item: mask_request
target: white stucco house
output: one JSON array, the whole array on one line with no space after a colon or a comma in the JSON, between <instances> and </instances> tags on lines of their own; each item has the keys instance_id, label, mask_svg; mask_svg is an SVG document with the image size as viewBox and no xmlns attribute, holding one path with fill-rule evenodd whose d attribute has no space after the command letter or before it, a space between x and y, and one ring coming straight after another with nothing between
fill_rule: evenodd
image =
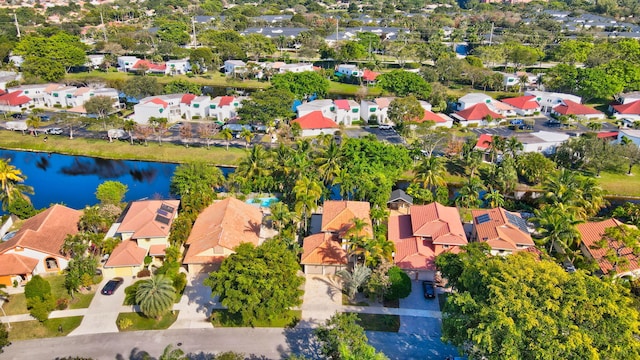
<instances>
[{"instance_id":1,"label":"white stucco house","mask_svg":"<svg viewBox=\"0 0 640 360\"><path fill-rule=\"evenodd\" d=\"M191 71L191 65L188 59L180 59L176 60L170 60L166 62L166 75L182 75L187 73Z\"/></svg>"},{"instance_id":2,"label":"white stucco house","mask_svg":"<svg viewBox=\"0 0 640 360\"><path fill-rule=\"evenodd\" d=\"M234 118L237 117L237 113L238 109L242 106L242 99L238 97L230 96L218 96L210 101L209 110L209 116L213 118L220 123L225 123Z\"/></svg>"},{"instance_id":3,"label":"white stucco house","mask_svg":"<svg viewBox=\"0 0 640 360\"><path fill-rule=\"evenodd\" d=\"M303 103L297 106L296 110L298 117L302 117L312 112L319 111L326 117L331 119L335 121L336 117L336 108L333 100L329 99L322 99L318 100L315 100Z\"/></svg>"},{"instance_id":4,"label":"white stucco house","mask_svg":"<svg viewBox=\"0 0 640 360\"><path fill-rule=\"evenodd\" d=\"M324 134L335 134L336 131L339 131L339 125L333 120L327 117L323 116L322 112L318 110L309 113L291 121L291 125L298 124L301 129L301 136L306 137L316 136Z\"/></svg>"},{"instance_id":5,"label":"white stucco house","mask_svg":"<svg viewBox=\"0 0 640 360\"><path fill-rule=\"evenodd\" d=\"M459 98L456 104L456 110L461 111L469 108L477 104L482 103L486 105L491 107L490 104L497 101L491 97L483 93L470 93Z\"/></svg>"},{"instance_id":6,"label":"white stucco house","mask_svg":"<svg viewBox=\"0 0 640 360\"><path fill-rule=\"evenodd\" d=\"M336 114L336 118L335 121L339 124L343 124L346 126L351 126L354 121L360 121L360 105L353 100L343 100L335 100L334 102Z\"/></svg>"},{"instance_id":7,"label":"white stucco house","mask_svg":"<svg viewBox=\"0 0 640 360\"><path fill-rule=\"evenodd\" d=\"M374 101L362 100L360 106L361 110L360 113L363 121L367 122L372 119L377 120L379 124L391 124L391 123L388 117L388 109L391 102L392 98L385 97L381 97L373 100Z\"/></svg>"},{"instance_id":8,"label":"white stucco house","mask_svg":"<svg viewBox=\"0 0 640 360\"><path fill-rule=\"evenodd\" d=\"M134 56L121 56L117 58L118 70L121 71L125 72L129 72L140 59Z\"/></svg>"},{"instance_id":9,"label":"white stucco house","mask_svg":"<svg viewBox=\"0 0 640 360\"><path fill-rule=\"evenodd\" d=\"M563 100L569 100L575 103L581 104L582 100L581 97L574 95L562 93L549 92L543 91L534 90L532 91L525 91L524 96L533 95L540 106L542 113L548 114L552 112L554 107L562 103Z\"/></svg>"},{"instance_id":10,"label":"white stucco house","mask_svg":"<svg viewBox=\"0 0 640 360\"><path fill-rule=\"evenodd\" d=\"M624 128L619 130L618 137L616 141L619 143L621 142L623 137L625 137L632 141L635 145L640 146L640 130L632 129L624 129Z\"/></svg>"},{"instance_id":11,"label":"white stucco house","mask_svg":"<svg viewBox=\"0 0 640 360\"><path fill-rule=\"evenodd\" d=\"M516 134L516 138L523 144L523 152L538 152L547 155L551 155L555 153L558 146L559 146L570 138L569 134L557 132L539 131L540 132L528 133L520 133Z\"/></svg>"},{"instance_id":12,"label":"white stucco house","mask_svg":"<svg viewBox=\"0 0 640 360\"><path fill-rule=\"evenodd\" d=\"M350 77L359 77L363 76L363 72L355 65L351 64L339 64L336 70L337 73Z\"/></svg>"},{"instance_id":13,"label":"white stucco house","mask_svg":"<svg viewBox=\"0 0 640 360\"><path fill-rule=\"evenodd\" d=\"M298 73L308 71L313 71L313 64L309 63L296 63L294 64L287 64L280 66L279 71L281 73L291 72Z\"/></svg>"},{"instance_id":14,"label":"white stucco house","mask_svg":"<svg viewBox=\"0 0 640 360\"><path fill-rule=\"evenodd\" d=\"M139 103L134 106L134 113L131 118L138 124L148 124L150 118L166 118L168 122L180 121L182 115L180 106L184 96L190 94L171 94L169 95L161 95L148 97L141 99Z\"/></svg>"},{"instance_id":15,"label":"white stucco house","mask_svg":"<svg viewBox=\"0 0 640 360\"><path fill-rule=\"evenodd\" d=\"M240 60L226 60L224 63L224 69L225 75L233 75L242 71L245 69L247 64L244 61Z\"/></svg>"}]
</instances>

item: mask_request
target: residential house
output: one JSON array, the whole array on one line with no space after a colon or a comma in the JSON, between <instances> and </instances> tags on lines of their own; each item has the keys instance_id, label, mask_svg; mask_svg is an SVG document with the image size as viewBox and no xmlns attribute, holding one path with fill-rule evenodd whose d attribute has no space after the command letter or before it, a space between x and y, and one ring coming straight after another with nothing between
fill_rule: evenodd
<instances>
[{"instance_id":1,"label":"residential house","mask_svg":"<svg viewBox=\"0 0 640 360\"><path fill-rule=\"evenodd\" d=\"M124 72L129 72L133 67L140 59L134 56L119 56L117 59L118 70Z\"/></svg>"},{"instance_id":2,"label":"residential house","mask_svg":"<svg viewBox=\"0 0 640 360\"><path fill-rule=\"evenodd\" d=\"M472 241L484 242L491 246L491 255L506 255L527 249L527 248L535 246L528 229L526 222L519 213L510 212L500 207L490 209L472 210L473 226Z\"/></svg>"},{"instance_id":3,"label":"residential house","mask_svg":"<svg viewBox=\"0 0 640 360\"><path fill-rule=\"evenodd\" d=\"M362 74L362 79L363 83L369 86L370 85L375 85L377 78L380 74L380 73L372 71L368 69L365 69Z\"/></svg>"},{"instance_id":4,"label":"residential house","mask_svg":"<svg viewBox=\"0 0 640 360\"><path fill-rule=\"evenodd\" d=\"M503 85L506 89L517 85L521 85L520 80L517 74L507 73L500 73L503 77Z\"/></svg>"},{"instance_id":5,"label":"residential house","mask_svg":"<svg viewBox=\"0 0 640 360\"><path fill-rule=\"evenodd\" d=\"M163 75L167 73L167 63L155 63L148 60L139 60L129 68L129 71L136 72L143 72L149 74L163 74Z\"/></svg>"},{"instance_id":6,"label":"residential house","mask_svg":"<svg viewBox=\"0 0 640 360\"><path fill-rule=\"evenodd\" d=\"M392 98L384 97L379 97L372 101L362 100L361 103L361 117L364 122L375 120L380 124L392 124L388 117L388 109Z\"/></svg>"},{"instance_id":7,"label":"residential house","mask_svg":"<svg viewBox=\"0 0 640 360\"><path fill-rule=\"evenodd\" d=\"M541 111L541 105L536 101L536 97L533 95L529 95L512 98L507 98L500 101L513 107L516 114L522 116L531 116L536 113Z\"/></svg>"},{"instance_id":8,"label":"residential house","mask_svg":"<svg viewBox=\"0 0 640 360\"><path fill-rule=\"evenodd\" d=\"M499 119L503 119L505 117L500 114L489 109L486 103L479 103L460 111L458 111L452 114L452 118L462 126L468 126L469 124L488 125L490 124L485 119L490 118L493 120Z\"/></svg>"},{"instance_id":9,"label":"residential house","mask_svg":"<svg viewBox=\"0 0 640 360\"><path fill-rule=\"evenodd\" d=\"M584 256L595 261L599 268L599 272L604 275L613 275L617 277L624 277L629 276L634 278L640 275L640 261L639 261L637 252L622 243L606 237L604 232L609 228L626 226L625 224L615 219L609 219L597 222L588 222L576 225L576 227L581 237L581 241L580 248ZM611 251L615 252L619 257L625 259L616 264L608 255Z\"/></svg>"},{"instance_id":10,"label":"residential house","mask_svg":"<svg viewBox=\"0 0 640 360\"><path fill-rule=\"evenodd\" d=\"M315 136L323 134L335 134L335 132L339 131L339 125L331 119L324 116L322 112L318 110L307 114L296 119L290 122L291 125L298 123L302 131L301 136L306 137Z\"/></svg>"},{"instance_id":11,"label":"residential house","mask_svg":"<svg viewBox=\"0 0 640 360\"><path fill-rule=\"evenodd\" d=\"M279 67L279 73L285 73L290 72L297 73L309 71L314 71L314 68L312 63L294 63L292 64L286 64Z\"/></svg>"},{"instance_id":12,"label":"residential house","mask_svg":"<svg viewBox=\"0 0 640 360\"><path fill-rule=\"evenodd\" d=\"M635 101L619 104L614 104L610 105L609 109L615 119L623 119L632 124L635 121L640 121L640 99Z\"/></svg>"},{"instance_id":13,"label":"residential house","mask_svg":"<svg viewBox=\"0 0 640 360\"><path fill-rule=\"evenodd\" d=\"M523 152L538 152L546 155L550 155L554 154L559 146L570 138L569 134L558 132L538 131L540 132L528 133L519 133L514 136L523 144Z\"/></svg>"},{"instance_id":14,"label":"residential house","mask_svg":"<svg viewBox=\"0 0 640 360\"><path fill-rule=\"evenodd\" d=\"M233 253L235 248L242 243L250 243L256 246L260 245L264 239L261 235L263 215L260 209L237 199L231 197L215 202L200 213L195 222L188 238L185 243L186 249L183 262L187 267L190 275L206 273L217 270L224 259Z\"/></svg>"},{"instance_id":15,"label":"residential house","mask_svg":"<svg viewBox=\"0 0 640 360\"><path fill-rule=\"evenodd\" d=\"M334 100L335 109L336 113L336 117L335 122L339 124L343 124L346 126L351 126L354 121L360 121L360 105L353 100L346 100L342 99L340 100Z\"/></svg>"},{"instance_id":16,"label":"residential house","mask_svg":"<svg viewBox=\"0 0 640 360\"><path fill-rule=\"evenodd\" d=\"M623 142L623 137L628 139L635 144L635 145L640 146L640 130L632 129L620 129L618 134L617 141L619 143Z\"/></svg>"},{"instance_id":17,"label":"residential house","mask_svg":"<svg viewBox=\"0 0 640 360\"><path fill-rule=\"evenodd\" d=\"M614 96L617 104L621 104L623 105L631 103L638 101L640 101L640 91L634 91L632 92L624 93Z\"/></svg>"},{"instance_id":18,"label":"residential house","mask_svg":"<svg viewBox=\"0 0 640 360\"><path fill-rule=\"evenodd\" d=\"M224 69L225 75L229 76L230 75L235 75L239 73L244 72L247 64L244 61L240 60L226 60L223 67Z\"/></svg>"},{"instance_id":19,"label":"residential house","mask_svg":"<svg viewBox=\"0 0 640 360\"><path fill-rule=\"evenodd\" d=\"M573 116L579 119L585 119L589 120L596 119L605 119L605 114L595 109L570 100L565 99L559 104L554 107L551 112L552 114L557 115Z\"/></svg>"},{"instance_id":20,"label":"residential house","mask_svg":"<svg viewBox=\"0 0 640 360\"><path fill-rule=\"evenodd\" d=\"M335 72L341 76L354 77L361 77L363 76L363 72L356 66L358 65L348 64L339 64Z\"/></svg>"},{"instance_id":21,"label":"residential house","mask_svg":"<svg viewBox=\"0 0 640 360\"><path fill-rule=\"evenodd\" d=\"M554 107L560 104L565 100L569 100L575 103L581 103L582 99L581 97L569 94L550 92L534 90L530 91L525 91L524 96L535 96L535 100L537 101L541 108L541 112L547 114L551 113Z\"/></svg>"},{"instance_id":22,"label":"residential house","mask_svg":"<svg viewBox=\"0 0 640 360\"><path fill-rule=\"evenodd\" d=\"M21 68L22 63L24 62L24 58L22 56L18 55L12 55L10 56L9 57L9 62L12 63L18 68Z\"/></svg>"},{"instance_id":23,"label":"residential house","mask_svg":"<svg viewBox=\"0 0 640 360\"><path fill-rule=\"evenodd\" d=\"M22 90L17 91L9 92L0 95L0 110L8 112L20 112L28 107L32 101L32 99L24 94Z\"/></svg>"},{"instance_id":24,"label":"residential house","mask_svg":"<svg viewBox=\"0 0 640 360\"><path fill-rule=\"evenodd\" d=\"M55 204L46 210L24 221L20 228L11 239L0 243L0 284L12 285L14 281L21 283L30 279L32 275L52 273L57 273L66 268L68 264L69 257L60 251L67 235L74 235L78 233L78 222L83 212L72 209L59 204Z\"/></svg>"},{"instance_id":25,"label":"residential house","mask_svg":"<svg viewBox=\"0 0 640 360\"><path fill-rule=\"evenodd\" d=\"M180 104L180 110L187 120L203 119L208 117L210 113L211 99L209 96L198 96L191 94L185 94Z\"/></svg>"},{"instance_id":26,"label":"residential house","mask_svg":"<svg viewBox=\"0 0 640 360\"><path fill-rule=\"evenodd\" d=\"M160 266L164 258L164 250L169 244L169 238L171 225L178 214L179 200L143 200L130 203L119 222L113 225L108 237L120 238L121 242L114 250L103 267L103 275L108 278L118 276L134 276L144 268L144 260L146 256L152 256L154 265Z\"/></svg>"},{"instance_id":27,"label":"residential house","mask_svg":"<svg viewBox=\"0 0 640 360\"><path fill-rule=\"evenodd\" d=\"M347 239L353 226L353 219L364 220L365 226L360 234L354 234L360 236L373 237L373 230L370 215L370 206L369 202L353 201L326 201L323 205L320 232L304 238L303 243L303 253L301 257L301 263L306 274L334 274L339 270L345 268L349 261L347 251Z\"/></svg>"},{"instance_id":28,"label":"residential house","mask_svg":"<svg viewBox=\"0 0 640 360\"><path fill-rule=\"evenodd\" d=\"M220 123L225 123L232 119L236 118L238 109L243 105L240 98L232 96L218 96L210 101L209 108L209 116L213 118Z\"/></svg>"},{"instance_id":29,"label":"residential house","mask_svg":"<svg viewBox=\"0 0 640 360\"><path fill-rule=\"evenodd\" d=\"M174 122L182 119L181 104L184 101L190 101L188 96L185 100L185 94L171 94L167 95L161 95L148 97L141 99L139 103L134 106L134 113L131 118L138 124L147 124L152 117L159 118L167 118L168 122Z\"/></svg>"},{"instance_id":30,"label":"residential house","mask_svg":"<svg viewBox=\"0 0 640 360\"><path fill-rule=\"evenodd\" d=\"M387 205L390 209L395 210L399 210L401 211L406 209L407 211L413 204L413 198L409 195L402 189L396 189L391 192Z\"/></svg>"},{"instance_id":31,"label":"residential house","mask_svg":"<svg viewBox=\"0 0 640 360\"><path fill-rule=\"evenodd\" d=\"M456 104L456 110L461 111L473 107L473 106L481 103L484 104L490 104L498 101L483 93L470 93L465 95L458 99L458 101Z\"/></svg>"},{"instance_id":32,"label":"residential house","mask_svg":"<svg viewBox=\"0 0 640 360\"><path fill-rule=\"evenodd\" d=\"M92 69L97 69L104 63L105 55L103 54L92 54L87 56L88 60L88 62L84 65Z\"/></svg>"},{"instance_id":33,"label":"residential house","mask_svg":"<svg viewBox=\"0 0 640 360\"><path fill-rule=\"evenodd\" d=\"M22 79L22 75L19 73L11 71L0 71L0 91L1 89L0 95L4 94L6 92L3 90L7 88L7 84L12 82L15 81L19 81Z\"/></svg>"},{"instance_id":34,"label":"residential house","mask_svg":"<svg viewBox=\"0 0 640 360\"><path fill-rule=\"evenodd\" d=\"M27 107L32 107L30 106L43 107L48 106L49 95L51 91L60 87L64 85L53 83L47 83L45 84L40 84L20 85L20 86L7 89L8 93L17 92L21 92L21 95L25 96L31 99L31 101L22 106Z\"/></svg>"},{"instance_id":35,"label":"residential house","mask_svg":"<svg viewBox=\"0 0 640 360\"><path fill-rule=\"evenodd\" d=\"M409 214L405 215L390 216L388 222L388 239L395 244L394 263L408 274L413 280L434 280L436 270L435 265L435 257L447 251L455 252L459 251L459 247L467 244L467 239L457 207L448 207L435 202L427 205L414 205L409 208Z\"/></svg>"},{"instance_id":36,"label":"residential house","mask_svg":"<svg viewBox=\"0 0 640 360\"><path fill-rule=\"evenodd\" d=\"M336 107L333 100L329 99L322 99L318 100L314 100L303 103L297 106L296 110L298 117L302 117L308 114L313 112L320 111L322 115L335 121L336 117Z\"/></svg>"},{"instance_id":37,"label":"residential house","mask_svg":"<svg viewBox=\"0 0 640 360\"><path fill-rule=\"evenodd\" d=\"M192 70L191 65L188 59L180 59L176 60L170 60L166 62L165 74L170 75L182 75L186 74Z\"/></svg>"}]
</instances>

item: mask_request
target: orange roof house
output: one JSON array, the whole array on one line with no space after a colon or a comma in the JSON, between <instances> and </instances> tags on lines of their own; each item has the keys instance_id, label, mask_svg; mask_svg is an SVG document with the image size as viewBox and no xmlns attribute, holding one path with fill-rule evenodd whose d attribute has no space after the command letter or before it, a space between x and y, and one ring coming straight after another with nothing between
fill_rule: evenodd
<instances>
[{"instance_id":1,"label":"orange roof house","mask_svg":"<svg viewBox=\"0 0 640 360\"><path fill-rule=\"evenodd\" d=\"M410 207L408 215L390 216L388 224L388 239L394 243L396 248L394 262L397 266L413 275L417 279L433 279L435 268L435 257L444 252L450 251L457 252L460 246L467 244L467 238L457 208L445 206L436 202L426 205L415 205Z\"/></svg>"},{"instance_id":2,"label":"orange roof house","mask_svg":"<svg viewBox=\"0 0 640 360\"><path fill-rule=\"evenodd\" d=\"M346 251L341 247L341 241L336 234L326 233L319 233L309 236L304 239L303 252L300 263L303 265L317 266L330 265L345 265L348 263Z\"/></svg>"},{"instance_id":3,"label":"orange roof house","mask_svg":"<svg viewBox=\"0 0 640 360\"><path fill-rule=\"evenodd\" d=\"M104 266L105 270L109 268L128 267L138 267L142 265L148 252L148 250L137 246L136 242L127 240L122 242L115 248ZM131 276L133 273L125 275ZM118 276L123 274L114 274Z\"/></svg>"},{"instance_id":4,"label":"orange roof house","mask_svg":"<svg viewBox=\"0 0 640 360\"><path fill-rule=\"evenodd\" d=\"M578 117L589 118L604 118L604 113L601 112L595 109L581 104L570 100L564 99L562 103L553 107L553 112L560 115L573 115Z\"/></svg>"},{"instance_id":5,"label":"orange roof house","mask_svg":"<svg viewBox=\"0 0 640 360\"><path fill-rule=\"evenodd\" d=\"M640 100L635 101L624 104L616 104L609 106L612 110L614 116L619 115L631 115L640 116Z\"/></svg>"},{"instance_id":6,"label":"orange roof house","mask_svg":"<svg viewBox=\"0 0 640 360\"><path fill-rule=\"evenodd\" d=\"M77 225L83 211L75 210L62 205L56 204L44 211L26 220L12 238L0 244L0 253L2 265L2 271L6 275L0 275L0 283L26 280L33 274L38 274L50 272L58 272L67 267L69 258L60 251L67 235L74 235L78 233Z\"/></svg>"},{"instance_id":7,"label":"orange roof house","mask_svg":"<svg viewBox=\"0 0 640 360\"><path fill-rule=\"evenodd\" d=\"M345 236L349 229L353 227L353 219L356 218L363 220L366 224L363 230L362 236L373 236L373 230L370 215L370 206L369 202L357 201L342 201L330 200L324 202L323 206L322 223L321 231L335 233L341 237Z\"/></svg>"},{"instance_id":8,"label":"orange roof house","mask_svg":"<svg viewBox=\"0 0 640 360\"><path fill-rule=\"evenodd\" d=\"M492 119L500 119L504 118L504 116L489 109L489 107L484 103L479 103L463 110L455 112L452 116L457 119L461 121L477 121L475 122L483 121L487 116L491 116Z\"/></svg>"},{"instance_id":9,"label":"orange roof house","mask_svg":"<svg viewBox=\"0 0 640 360\"><path fill-rule=\"evenodd\" d=\"M526 249L535 245L529 233L525 220L517 213L510 212L500 207L499 208L476 210L472 210L473 223L474 227L473 232L473 238L477 241L486 242L492 249L492 254L508 254Z\"/></svg>"},{"instance_id":10,"label":"orange roof house","mask_svg":"<svg viewBox=\"0 0 640 360\"><path fill-rule=\"evenodd\" d=\"M502 100L501 101L514 107L518 109L525 110L539 110L540 106L536 100L536 96L532 95L523 96L511 98L507 98Z\"/></svg>"},{"instance_id":11,"label":"orange roof house","mask_svg":"<svg viewBox=\"0 0 640 360\"><path fill-rule=\"evenodd\" d=\"M606 246L602 247L598 246L598 242L605 238L605 231L609 228L627 226L616 219L608 219L600 222L588 222L577 225L577 229L581 236L581 249L584 255L594 260L597 264L603 274L614 274L619 277L630 275L634 277L640 275L640 253L637 253L632 249L618 242L611 239L606 239ZM626 259L626 263L616 265L607 259L607 254L612 251L618 252L619 256Z\"/></svg>"},{"instance_id":12,"label":"orange roof house","mask_svg":"<svg viewBox=\"0 0 640 360\"><path fill-rule=\"evenodd\" d=\"M233 253L235 248L242 243L251 243L256 246L260 244L260 234L263 214L258 208L234 198L229 198L216 202L205 209L198 217L195 222L190 235L185 244L187 248L183 262L188 265L190 274L209 269L213 269L221 263L223 259Z\"/></svg>"}]
</instances>

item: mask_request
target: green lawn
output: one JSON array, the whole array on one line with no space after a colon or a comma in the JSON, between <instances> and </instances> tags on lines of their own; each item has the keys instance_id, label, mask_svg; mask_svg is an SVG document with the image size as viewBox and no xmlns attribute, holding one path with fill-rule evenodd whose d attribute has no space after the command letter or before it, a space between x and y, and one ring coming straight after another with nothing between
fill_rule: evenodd
<instances>
[{"instance_id":1,"label":"green lawn","mask_svg":"<svg viewBox=\"0 0 640 360\"><path fill-rule=\"evenodd\" d=\"M351 306L370 306L370 304L368 302L364 301L355 302L351 302L347 294L342 293L342 305Z\"/></svg>"},{"instance_id":2,"label":"green lawn","mask_svg":"<svg viewBox=\"0 0 640 360\"><path fill-rule=\"evenodd\" d=\"M268 320L260 320L253 323L253 327L274 327L278 328L291 327L295 326L301 318L301 310L289 310L283 317L274 319L270 321ZM248 324L243 324L239 315L235 314L231 314L226 310L212 310L211 321L214 327L244 327Z\"/></svg>"},{"instance_id":3,"label":"green lawn","mask_svg":"<svg viewBox=\"0 0 640 360\"><path fill-rule=\"evenodd\" d=\"M398 332L400 325L400 317L396 315L366 314L358 313L356 323L361 326L367 331Z\"/></svg>"},{"instance_id":4,"label":"green lawn","mask_svg":"<svg viewBox=\"0 0 640 360\"><path fill-rule=\"evenodd\" d=\"M82 293L75 293L72 299L64 286L64 275L50 275L42 277L50 283L52 291L52 293L56 299L65 298L69 299L69 304L68 309L76 309L87 308L90 304L96 292L97 286L93 286L91 291ZM26 301L24 293L10 295L9 301L4 304L3 309L7 315L27 314L28 310L26 305Z\"/></svg>"},{"instance_id":5,"label":"green lawn","mask_svg":"<svg viewBox=\"0 0 640 360\"><path fill-rule=\"evenodd\" d=\"M174 311L166 314L159 320L154 319L146 317L140 313L120 313L116 321L116 324L119 324L121 319L129 319L132 321L133 325L125 329L120 328L120 331L127 331L150 330L163 330L168 328L174 323L177 318L179 311Z\"/></svg>"},{"instance_id":6,"label":"green lawn","mask_svg":"<svg viewBox=\"0 0 640 360\"><path fill-rule=\"evenodd\" d=\"M600 177L596 179L602 188L606 191L608 195L617 196L631 196L640 197L640 165L633 166L632 176L625 174L602 172Z\"/></svg>"},{"instance_id":7,"label":"green lawn","mask_svg":"<svg viewBox=\"0 0 640 360\"><path fill-rule=\"evenodd\" d=\"M28 313L26 303L26 299L24 293L14 294L9 296L9 301L4 303L3 308L4 312L8 315L13 315L24 314Z\"/></svg>"},{"instance_id":8,"label":"green lawn","mask_svg":"<svg viewBox=\"0 0 640 360\"><path fill-rule=\"evenodd\" d=\"M82 320L83 316L77 316L75 317L59 318L46 320L43 324L37 321L28 321L11 323L11 329L9 329L9 340L13 341L62 336L66 336L73 330L79 326ZM58 330L60 325L62 325L62 334Z\"/></svg>"},{"instance_id":9,"label":"green lawn","mask_svg":"<svg viewBox=\"0 0 640 360\"><path fill-rule=\"evenodd\" d=\"M106 140L78 138L71 140L65 136L49 136L48 141L43 143L43 136L35 137L21 134L20 132L0 131L0 142L2 149L29 150L58 153L72 155L79 155L128 160L141 160L165 162L176 162L180 163L197 160L207 161L216 165L229 166L237 165L240 160L247 152L243 149L231 148L227 151L222 147L212 147L208 150L204 147L188 147L167 143L160 145L155 141L149 141L148 146L140 145L131 145L127 142L117 141L110 143Z\"/></svg>"}]
</instances>

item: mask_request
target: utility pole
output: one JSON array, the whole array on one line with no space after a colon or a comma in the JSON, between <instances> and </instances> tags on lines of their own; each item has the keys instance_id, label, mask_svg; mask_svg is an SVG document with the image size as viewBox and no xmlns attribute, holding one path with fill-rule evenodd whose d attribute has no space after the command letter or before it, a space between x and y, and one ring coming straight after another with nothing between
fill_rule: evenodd
<instances>
[{"instance_id":1,"label":"utility pole","mask_svg":"<svg viewBox=\"0 0 640 360\"><path fill-rule=\"evenodd\" d=\"M107 42L107 38L106 27L104 23L103 14L104 13L100 12L101 21L103 33L103 37L105 42Z\"/></svg>"},{"instance_id":2,"label":"utility pole","mask_svg":"<svg viewBox=\"0 0 640 360\"><path fill-rule=\"evenodd\" d=\"M14 14L14 19L17 32L17 37L20 38L21 36L19 25L17 18L17 16L15 12Z\"/></svg>"},{"instance_id":3,"label":"utility pole","mask_svg":"<svg viewBox=\"0 0 640 360\"><path fill-rule=\"evenodd\" d=\"M492 21L491 25L491 29L489 41L489 46L493 45L492 44L492 40L494 29L494 24Z\"/></svg>"}]
</instances>

